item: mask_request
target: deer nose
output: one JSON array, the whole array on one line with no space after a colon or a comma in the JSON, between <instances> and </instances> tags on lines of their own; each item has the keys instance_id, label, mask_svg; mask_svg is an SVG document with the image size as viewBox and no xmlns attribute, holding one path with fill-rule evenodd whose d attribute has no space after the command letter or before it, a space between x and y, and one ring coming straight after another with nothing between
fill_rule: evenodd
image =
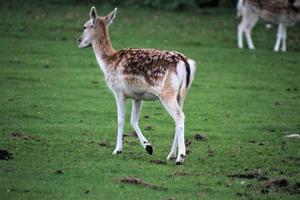
<instances>
[{"instance_id":1,"label":"deer nose","mask_svg":"<svg viewBox=\"0 0 300 200\"><path fill-rule=\"evenodd\" d=\"M82 38L80 36L77 40L77 43L81 43L82 42Z\"/></svg>"}]
</instances>

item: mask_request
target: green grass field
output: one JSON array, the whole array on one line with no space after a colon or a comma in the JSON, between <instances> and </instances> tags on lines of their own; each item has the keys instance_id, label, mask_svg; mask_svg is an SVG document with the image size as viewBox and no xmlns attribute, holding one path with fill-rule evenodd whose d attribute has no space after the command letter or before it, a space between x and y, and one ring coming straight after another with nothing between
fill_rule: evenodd
<instances>
[{"instance_id":1,"label":"green grass field","mask_svg":"<svg viewBox=\"0 0 300 200\"><path fill-rule=\"evenodd\" d=\"M259 23L253 33L253 38L258 50L240 50L236 48L236 26L239 21L234 10L226 9L212 9L172 12L123 7L119 7L117 17L110 29L111 40L116 50L128 47L145 47L180 51L197 61L197 74L185 103L186 125L186 137L190 144L186 147L190 151L183 166L176 166L173 161L165 161L171 147L174 133L174 123L159 102L145 102L139 123L144 134L154 146L154 156L148 155L139 143L137 138L131 136L125 137L123 153L117 156L111 155L116 141L117 127L116 107L114 97L106 86L105 81L91 49L78 49L74 41L81 33L83 24L88 18L89 4L63 4L55 3L0 3L0 93L0 149L12 152L13 159L0 160L0 199L185 199L300 199L300 140L284 138L287 133L300 133L300 25L288 29L287 53L274 53L272 49L275 39L276 28L266 30L263 23ZM131 101L128 100L125 130L126 135L133 130L130 126ZM99 15L107 14L113 7L96 5ZM197 141L194 136L199 133L207 137L207 141ZM126 177L133 178L126 181L121 181Z\"/></svg>"}]
</instances>

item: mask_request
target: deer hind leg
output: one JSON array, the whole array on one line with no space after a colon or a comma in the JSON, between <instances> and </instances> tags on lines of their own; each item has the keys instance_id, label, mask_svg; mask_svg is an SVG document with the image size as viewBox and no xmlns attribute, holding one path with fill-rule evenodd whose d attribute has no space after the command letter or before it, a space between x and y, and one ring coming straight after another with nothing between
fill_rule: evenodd
<instances>
[{"instance_id":1,"label":"deer hind leg","mask_svg":"<svg viewBox=\"0 0 300 200\"><path fill-rule=\"evenodd\" d=\"M177 152L178 142L178 135L176 130L175 129L175 133L172 145L171 150L167 157L167 160L174 159L176 159ZM179 98L177 98L177 102L180 109L183 110L183 105L185 96L179 96Z\"/></svg>"},{"instance_id":2,"label":"deer hind leg","mask_svg":"<svg viewBox=\"0 0 300 200\"><path fill-rule=\"evenodd\" d=\"M243 34L244 32L246 37L248 48L253 49L255 49L251 36L251 32L258 20L258 16L246 9L243 12L243 17L241 22L238 27L238 46L239 48L243 48Z\"/></svg>"},{"instance_id":3,"label":"deer hind leg","mask_svg":"<svg viewBox=\"0 0 300 200\"><path fill-rule=\"evenodd\" d=\"M175 133L172 145L171 150L167 157L167 160L171 160L176 159L177 152L178 142L178 136L176 130Z\"/></svg>"},{"instance_id":4,"label":"deer hind leg","mask_svg":"<svg viewBox=\"0 0 300 200\"><path fill-rule=\"evenodd\" d=\"M281 50L282 52L286 52L287 51L286 44L287 32L287 28L284 24L282 27L282 45Z\"/></svg>"},{"instance_id":5,"label":"deer hind leg","mask_svg":"<svg viewBox=\"0 0 300 200\"><path fill-rule=\"evenodd\" d=\"M242 20L242 21L238 26L237 39L238 37L238 48L242 48L240 49L244 48L243 41L243 35L245 28L244 16Z\"/></svg>"},{"instance_id":6,"label":"deer hind leg","mask_svg":"<svg viewBox=\"0 0 300 200\"><path fill-rule=\"evenodd\" d=\"M174 159L175 159L177 154L178 140L178 136L175 130L175 134L171 149L171 150L167 157L167 160ZM183 110L183 106L186 95L186 91L185 90L181 90L178 96L177 97L177 102L180 108Z\"/></svg>"},{"instance_id":7,"label":"deer hind leg","mask_svg":"<svg viewBox=\"0 0 300 200\"><path fill-rule=\"evenodd\" d=\"M114 149L113 154L118 154L122 152L122 144L123 134L123 130L125 119L125 99L124 95L119 93L115 93L116 102L117 106L118 120L118 129L117 142L115 150Z\"/></svg>"},{"instance_id":8,"label":"deer hind leg","mask_svg":"<svg viewBox=\"0 0 300 200\"><path fill-rule=\"evenodd\" d=\"M176 98L176 94L175 94L165 93L167 94L162 94L161 99L161 101L164 106L172 118L174 119L175 123L175 135L171 151L168 157L166 158L168 159L172 158L172 156L176 155L176 148L178 144L178 153L176 161L176 164L182 164L184 161L186 153L185 149L184 132L184 121L185 117L183 112L178 103Z\"/></svg>"},{"instance_id":9,"label":"deer hind leg","mask_svg":"<svg viewBox=\"0 0 300 200\"><path fill-rule=\"evenodd\" d=\"M283 30L284 28L282 23L281 22L278 26L277 35L275 44L274 49L274 51L277 51L275 52L279 51L280 44L282 39L283 39L283 33L284 35L283 31L284 32Z\"/></svg>"},{"instance_id":10,"label":"deer hind leg","mask_svg":"<svg viewBox=\"0 0 300 200\"><path fill-rule=\"evenodd\" d=\"M142 145L151 156L153 153L153 149L151 145L148 141L143 135L139 127L138 122L142 105L142 101L140 100L135 100L135 98L132 102L132 110L131 119L130 121L132 126L137 134L138 137Z\"/></svg>"},{"instance_id":11,"label":"deer hind leg","mask_svg":"<svg viewBox=\"0 0 300 200\"><path fill-rule=\"evenodd\" d=\"M286 44L285 40L286 38L286 28L281 22L278 26L277 36L274 48L275 53L276 52L278 52L280 47L281 42L282 40L282 51L286 51Z\"/></svg>"},{"instance_id":12,"label":"deer hind leg","mask_svg":"<svg viewBox=\"0 0 300 200\"><path fill-rule=\"evenodd\" d=\"M249 15L248 22L246 26L245 33L246 38L249 50L250 49L255 49L255 47L252 40L251 33L253 28L256 24L258 20L258 16L257 16L253 14L251 15Z\"/></svg>"}]
</instances>

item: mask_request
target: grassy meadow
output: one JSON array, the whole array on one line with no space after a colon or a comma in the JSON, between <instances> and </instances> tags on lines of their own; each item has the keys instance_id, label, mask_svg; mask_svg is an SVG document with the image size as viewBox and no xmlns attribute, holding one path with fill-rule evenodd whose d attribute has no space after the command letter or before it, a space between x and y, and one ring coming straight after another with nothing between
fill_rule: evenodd
<instances>
[{"instance_id":1,"label":"grassy meadow","mask_svg":"<svg viewBox=\"0 0 300 200\"><path fill-rule=\"evenodd\" d=\"M236 26L239 22L233 9L211 9L178 11L163 11L130 7L119 7L116 19L110 28L110 35L114 48L136 47L166 49L179 51L197 61L197 73L185 103L187 148L188 154L184 165L176 166L174 162L165 160L170 150L174 134L174 123L159 102L145 102L141 113L140 126L145 136L154 147L154 155L149 156L139 143L138 139L130 135L133 130L130 125L131 100L127 101L127 106L123 154L112 156L117 134L117 117L114 97L107 87L91 48L82 50L77 48L75 41L81 33L83 24L88 18L88 12L92 5L86 2L78 4L33 2L29 3L2 1L0 5L0 105L0 149L12 152L12 159L0 160L0 199L195 199L300 199L300 140L284 138L285 134L300 133L300 25L288 29L287 53L274 53L272 49L275 41L276 28L266 29L263 23L259 23L252 34L257 51L236 49ZM95 4L99 15L107 14L113 7ZM204 135L207 140L197 140L196 134Z\"/></svg>"}]
</instances>

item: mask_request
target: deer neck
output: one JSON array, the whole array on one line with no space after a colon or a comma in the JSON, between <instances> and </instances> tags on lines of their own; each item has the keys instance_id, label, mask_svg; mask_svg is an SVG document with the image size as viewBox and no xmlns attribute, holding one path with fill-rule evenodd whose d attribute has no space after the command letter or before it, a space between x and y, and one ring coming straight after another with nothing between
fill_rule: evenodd
<instances>
[{"instance_id":1,"label":"deer neck","mask_svg":"<svg viewBox=\"0 0 300 200\"><path fill-rule=\"evenodd\" d=\"M110 41L108 31L106 27L104 26L102 26L97 34L97 35L96 39L92 42L92 46L98 63L102 71L106 74L109 66L110 58L115 52Z\"/></svg>"}]
</instances>

